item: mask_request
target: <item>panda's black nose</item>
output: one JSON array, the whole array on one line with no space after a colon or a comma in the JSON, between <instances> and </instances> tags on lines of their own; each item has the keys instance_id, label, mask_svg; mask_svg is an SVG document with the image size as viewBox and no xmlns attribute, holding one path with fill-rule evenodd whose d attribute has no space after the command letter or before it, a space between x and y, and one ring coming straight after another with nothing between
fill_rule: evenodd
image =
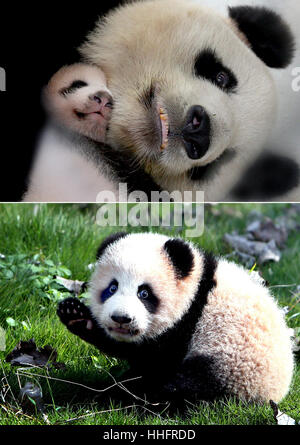
<instances>
[{"instance_id":1,"label":"panda's black nose","mask_svg":"<svg viewBox=\"0 0 300 445\"><path fill-rule=\"evenodd\" d=\"M189 158L195 160L199 159L204 156L208 149L210 144L210 135L211 129L209 116L203 107L198 105L196 105L191 107L188 111L185 125L182 131L182 136L186 151Z\"/></svg>"},{"instance_id":2,"label":"panda's black nose","mask_svg":"<svg viewBox=\"0 0 300 445\"><path fill-rule=\"evenodd\" d=\"M111 319L117 323L122 324L126 324L130 323L132 319L130 317L122 315L122 316L117 314L113 314L112 316L111 314Z\"/></svg>"}]
</instances>

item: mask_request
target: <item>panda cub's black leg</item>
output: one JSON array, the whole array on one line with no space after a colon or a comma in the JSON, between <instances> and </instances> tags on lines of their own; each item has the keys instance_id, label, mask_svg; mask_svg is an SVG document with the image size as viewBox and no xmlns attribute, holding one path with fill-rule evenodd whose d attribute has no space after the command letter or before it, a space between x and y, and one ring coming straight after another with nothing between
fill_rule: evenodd
<instances>
[{"instance_id":1,"label":"panda cub's black leg","mask_svg":"<svg viewBox=\"0 0 300 445\"><path fill-rule=\"evenodd\" d=\"M220 397L226 393L226 386L219 369L218 368L216 360L212 357L204 355L201 355L185 360L180 370L168 383L164 385L163 393L171 401L181 401L185 399L193 402L203 400L213 400Z\"/></svg>"},{"instance_id":2,"label":"panda cub's black leg","mask_svg":"<svg viewBox=\"0 0 300 445\"><path fill-rule=\"evenodd\" d=\"M57 313L61 321L73 334L78 336L84 340L90 343L95 344L97 338L96 336L93 342L93 335L95 335L97 331L97 327L93 321L90 309L82 303L79 299L75 298L68 298L59 303Z\"/></svg>"}]
</instances>

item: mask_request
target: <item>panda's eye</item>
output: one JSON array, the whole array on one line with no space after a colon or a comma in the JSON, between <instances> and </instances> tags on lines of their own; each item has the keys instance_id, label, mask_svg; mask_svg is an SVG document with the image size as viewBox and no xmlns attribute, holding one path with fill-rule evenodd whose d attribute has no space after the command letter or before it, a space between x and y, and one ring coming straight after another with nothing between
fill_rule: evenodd
<instances>
[{"instance_id":1,"label":"panda's eye","mask_svg":"<svg viewBox=\"0 0 300 445\"><path fill-rule=\"evenodd\" d=\"M150 313L155 313L159 304L159 300L155 294L151 286L151 285L144 283L138 287L137 294L138 297L141 302Z\"/></svg>"},{"instance_id":2,"label":"panda's eye","mask_svg":"<svg viewBox=\"0 0 300 445\"><path fill-rule=\"evenodd\" d=\"M228 85L230 81L230 77L229 76L226 72L222 71L218 73L216 77L216 83L222 88L226 88Z\"/></svg>"},{"instance_id":3,"label":"panda's eye","mask_svg":"<svg viewBox=\"0 0 300 445\"><path fill-rule=\"evenodd\" d=\"M114 294L117 292L118 288L118 282L115 280L113 280L107 288L102 291L101 296L101 301L104 302Z\"/></svg>"},{"instance_id":4,"label":"panda's eye","mask_svg":"<svg viewBox=\"0 0 300 445\"><path fill-rule=\"evenodd\" d=\"M196 58L194 68L194 74L198 77L206 79L214 84L222 90L228 93L234 92L238 84L237 79L232 71L227 67L223 63L216 55L215 51L207 49L198 54Z\"/></svg>"},{"instance_id":5,"label":"panda's eye","mask_svg":"<svg viewBox=\"0 0 300 445\"><path fill-rule=\"evenodd\" d=\"M140 286L138 292L138 297L142 300L147 300L145 299L149 298L150 294L150 290L148 289L146 285L142 285L144 286Z\"/></svg>"},{"instance_id":6,"label":"panda's eye","mask_svg":"<svg viewBox=\"0 0 300 445\"><path fill-rule=\"evenodd\" d=\"M109 288L109 291L112 296L116 291L117 291L118 287L116 284L112 284Z\"/></svg>"},{"instance_id":7,"label":"panda's eye","mask_svg":"<svg viewBox=\"0 0 300 445\"><path fill-rule=\"evenodd\" d=\"M144 289L140 290L138 293L138 297L141 299L147 299L149 297L149 293L148 290Z\"/></svg>"}]
</instances>

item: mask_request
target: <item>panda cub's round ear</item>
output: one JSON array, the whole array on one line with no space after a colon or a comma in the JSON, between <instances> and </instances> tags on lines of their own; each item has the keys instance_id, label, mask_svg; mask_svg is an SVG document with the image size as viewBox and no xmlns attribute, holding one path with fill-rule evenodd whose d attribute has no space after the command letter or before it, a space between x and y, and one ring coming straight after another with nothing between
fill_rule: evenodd
<instances>
[{"instance_id":1,"label":"panda cub's round ear","mask_svg":"<svg viewBox=\"0 0 300 445\"><path fill-rule=\"evenodd\" d=\"M171 239L166 242L164 246L164 250L165 250L174 267L177 278L182 279L188 276L191 272L193 268L194 264L194 255L189 245L181 239L175 238L177 239Z\"/></svg>"},{"instance_id":2,"label":"panda cub's round ear","mask_svg":"<svg viewBox=\"0 0 300 445\"><path fill-rule=\"evenodd\" d=\"M126 237L128 234L125 232L118 232L108 236L101 244L98 249L96 255L96 259L99 260L99 258L100 258L107 247L120 239Z\"/></svg>"},{"instance_id":3,"label":"panda cub's round ear","mask_svg":"<svg viewBox=\"0 0 300 445\"><path fill-rule=\"evenodd\" d=\"M229 15L238 27L239 31L245 35L255 54L268 66L274 68L286 68L291 62L293 57L295 45L293 35L287 23L276 13L264 7L241 6L239 7L229 7Z\"/></svg>"}]
</instances>

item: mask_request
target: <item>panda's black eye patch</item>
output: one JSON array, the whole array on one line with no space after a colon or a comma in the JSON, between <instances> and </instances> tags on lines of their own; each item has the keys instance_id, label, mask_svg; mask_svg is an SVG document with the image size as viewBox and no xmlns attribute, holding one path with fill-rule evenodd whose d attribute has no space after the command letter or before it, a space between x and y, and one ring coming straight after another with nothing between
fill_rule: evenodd
<instances>
[{"instance_id":1,"label":"panda's black eye patch","mask_svg":"<svg viewBox=\"0 0 300 445\"><path fill-rule=\"evenodd\" d=\"M196 76L204 78L210 81L224 91L233 93L238 84L237 80L235 76L230 69L224 66L213 51L209 50L204 50L198 55L196 59L194 68Z\"/></svg>"},{"instance_id":2,"label":"panda's black eye patch","mask_svg":"<svg viewBox=\"0 0 300 445\"><path fill-rule=\"evenodd\" d=\"M146 308L150 313L155 313L157 309L159 304L159 300L154 293L150 285L146 284L145 284L138 286L138 290L137 295Z\"/></svg>"},{"instance_id":3,"label":"panda's black eye patch","mask_svg":"<svg viewBox=\"0 0 300 445\"><path fill-rule=\"evenodd\" d=\"M116 279L112 280L108 287L101 292L101 300L103 304L106 300L107 300L113 295L117 292L118 288L118 283Z\"/></svg>"},{"instance_id":4,"label":"panda's black eye patch","mask_svg":"<svg viewBox=\"0 0 300 445\"><path fill-rule=\"evenodd\" d=\"M67 87L60 90L60 94L65 96L66 95L74 93L76 90L85 87L89 85L84 81L80 80L75 80Z\"/></svg>"}]
</instances>

